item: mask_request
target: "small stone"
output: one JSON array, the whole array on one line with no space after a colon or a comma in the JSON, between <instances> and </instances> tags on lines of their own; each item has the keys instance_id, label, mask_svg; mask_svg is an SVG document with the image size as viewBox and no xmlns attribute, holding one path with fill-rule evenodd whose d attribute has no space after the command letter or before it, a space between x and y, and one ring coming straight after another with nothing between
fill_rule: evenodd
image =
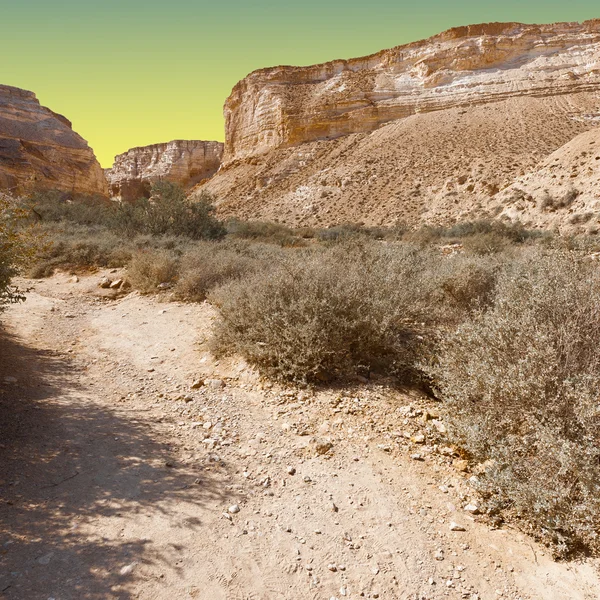
<instances>
[{"instance_id":1,"label":"small stone","mask_svg":"<svg viewBox=\"0 0 600 600\"><path fill-rule=\"evenodd\" d=\"M137 563L132 563L130 564L125 566L120 569L120 574L124 576L132 573Z\"/></svg>"},{"instance_id":2,"label":"small stone","mask_svg":"<svg viewBox=\"0 0 600 600\"><path fill-rule=\"evenodd\" d=\"M464 508L464 510L471 513L472 514L479 514L479 508L476 504L470 503L471 504L467 504Z\"/></svg>"},{"instance_id":3,"label":"small stone","mask_svg":"<svg viewBox=\"0 0 600 600\"><path fill-rule=\"evenodd\" d=\"M424 444L425 442L425 438L424 434L420 433L411 437L411 441L414 443L420 444Z\"/></svg>"},{"instance_id":4,"label":"small stone","mask_svg":"<svg viewBox=\"0 0 600 600\"><path fill-rule=\"evenodd\" d=\"M443 492L443 493L447 493L449 492L449 488L447 486L443 485L441 485L440 487L439 485L439 490Z\"/></svg>"},{"instance_id":5,"label":"small stone","mask_svg":"<svg viewBox=\"0 0 600 600\"><path fill-rule=\"evenodd\" d=\"M190 389L200 389L203 385L204 387L204 381L200 379L196 380L195 380L190 387L192 388Z\"/></svg>"},{"instance_id":6,"label":"small stone","mask_svg":"<svg viewBox=\"0 0 600 600\"><path fill-rule=\"evenodd\" d=\"M240 507L237 505L233 505L228 508L228 512L231 514L235 514L240 512Z\"/></svg>"},{"instance_id":7,"label":"small stone","mask_svg":"<svg viewBox=\"0 0 600 600\"><path fill-rule=\"evenodd\" d=\"M467 472L469 468L469 464L467 460L459 459L457 459L453 461L453 466L457 469L462 472Z\"/></svg>"},{"instance_id":8,"label":"small stone","mask_svg":"<svg viewBox=\"0 0 600 600\"><path fill-rule=\"evenodd\" d=\"M435 585L435 581L431 576L428 580L428 584L432 586Z\"/></svg>"},{"instance_id":9,"label":"small stone","mask_svg":"<svg viewBox=\"0 0 600 600\"><path fill-rule=\"evenodd\" d=\"M292 476L296 474L296 469L293 467L291 466L287 468L287 473Z\"/></svg>"},{"instance_id":10,"label":"small stone","mask_svg":"<svg viewBox=\"0 0 600 600\"><path fill-rule=\"evenodd\" d=\"M453 521L452 520L449 527L451 531L459 532L463 532L466 531L464 527Z\"/></svg>"},{"instance_id":11,"label":"small stone","mask_svg":"<svg viewBox=\"0 0 600 600\"><path fill-rule=\"evenodd\" d=\"M222 516L226 519L230 521L232 521L232 516L230 514L226 513L222 513Z\"/></svg>"},{"instance_id":12,"label":"small stone","mask_svg":"<svg viewBox=\"0 0 600 600\"><path fill-rule=\"evenodd\" d=\"M333 449L333 444L330 442L317 442L315 449L316 449L316 453L319 455L324 455L331 451L332 447Z\"/></svg>"},{"instance_id":13,"label":"small stone","mask_svg":"<svg viewBox=\"0 0 600 600\"><path fill-rule=\"evenodd\" d=\"M414 460L418 461L422 461L424 460L421 454L419 453L415 453L410 456L411 459Z\"/></svg>"},{"instance_id":14,"label":"small stone","mask_svg":"<svg viewBox=\"0 0 600 600\"><path fill-rule=\"evenodd\" d=\"M437 431L441 434L445 434L447 432L447 428L446 427L442 422L436 421L435 423L435 427Z\"/></svg>"},{"instance_id":15,"label":"small stone","mask_svg":"<svg viewBox=\"0 0 600 600\"><path fill-rule=\"evenodd\" d=\"M439 549L435 552L434 556L435 560L439 561L443 561L444 559L444 551L441 549Z\"/></svg>"},{"instance_id":16,"label":"small stone","mask_svg":"<svg viewBox=\"0 0 600 600\"><path fill-rule=\"evenodd\" d=\"M226 386L223 380L217 379L210 379L206 381L206 385L211 388L214 389L220 389Z\"/></svg>"},{"instance_id":17,"label":"small stone","mask_svg":"<svg viewBox=\"0 0 600 600\"><path fill-rule=\"evenodd\" d=\"M331 571L334 572L338 571L337 570L337 566L333 563L330 563L327 568Z\"/></svg>"},{"instance_id":18,"label":"small stone","mask_svg":"<svg viewBox=\"0 0 600 600\"><path fill-rule=\"evenodd\" d=\"M332 503L331 507L333 512L336 512L336 514L339 510L338 506L334 503Z\"/></svg>"},{"instance_id":19,"label":"small stone","mask_svg":"<svg viewBox=\"0 0 600 600\"><path fill-rule=\"evenodd\" d=\"M312 481L310 477L308 476L304 476L303 481L306 483L311 483Z\"/></svg>"},{"instance_id":20,"label":"small stone","mask_svg":"<svg viewBox=\"0 0 600 600\"><path fill-rule=\"evenodd\" d=\"M108 277L102 277L97 286L103 289L108 289L110 286L112 282Z\"/></svg>"},{"instance_id":21,"label":"small stone","mask_svg":"<svg viewBox=\"0 0 600 600\"><path fill-rule=\"evenodd\" d=\"M123 279L117 279L113 281L109 284L110 289L118 289L121 287L123 283Z\"/></svg>"},{"instance_id":22,"label":"small stone","mask_svg":"<svg viewBox=\"0 0 600 600\"><path fill-rule=\"evenodd\" d=\"M207 421L207 422L204 423L203 426L204 429L209 430L213 427L212 422Z\"/></svg>"}]
</instances>

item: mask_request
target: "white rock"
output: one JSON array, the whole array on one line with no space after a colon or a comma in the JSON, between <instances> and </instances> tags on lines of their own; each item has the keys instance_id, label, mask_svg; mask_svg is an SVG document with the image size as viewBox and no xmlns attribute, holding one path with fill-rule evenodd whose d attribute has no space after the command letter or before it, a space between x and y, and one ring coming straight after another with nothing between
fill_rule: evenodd
<instances>
[{"instance_id":1,"label":"white rock","mask_svg":"<svg viewBox=\"0 0 600 600\"><path fill-rule=\"evenodd\" d=\"M466 531L465 530L465 528L457 523L453 521L454 522L451 522L449 527L451 531L460 532Z\"/></svg>"},{"instance_id":2,"label":"white rock","mask_svg":"<svg viewBox=\"0 0 600 600\"><path fill-rule=\"evenodd\" d=\"M120 570L120 574L123 575L128 575L132 573L137 563L134 562L121 568Z\"/></svg>"},{"instance_id":3,"label":"white rock","mask_svg":"<svg viewBox=\"0 0 600 600\"><path fill-rule=\"evenodd\" d=\"M240 512L240 507L237 505L233 505L229 507L228 512L232 514L235 514Z\"/></svg>"}]
</instances>

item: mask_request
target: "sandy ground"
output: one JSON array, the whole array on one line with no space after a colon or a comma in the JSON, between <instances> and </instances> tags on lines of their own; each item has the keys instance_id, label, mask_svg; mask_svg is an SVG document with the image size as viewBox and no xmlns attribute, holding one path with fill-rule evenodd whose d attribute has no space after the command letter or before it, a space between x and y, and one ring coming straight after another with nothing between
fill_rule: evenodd
<instances>
[{"instance_id":1,"label":"sandy ground","mask_svg":"<svg viewBox=\"0 0 600 600\"><path fill-rule=\"evenodd\" d=\"M265 385L240 361L216 362L205 347L214 315L211 306L175 304L133 294L116 300L97 297L97 275L76 282L65 274L42 281L21 283L31 288L27 302L4 313L0 350L0 596L3 600L160 599L246 600L360 598L403 599L594 599L600 596L597 562L554 563L546 549L512 528L494 529L463 509L470 499L468 478L443 455L431 426L422 419L423 399L394 392L376 381L353 389L310 392ZM413 444L405 435L424 432L425 444ZM190 389L196 378L206 381L199 389ZM453 520L466 531L450 531ZM410 458L417 451L424 460Z\"/></svg>"}]
</instances>

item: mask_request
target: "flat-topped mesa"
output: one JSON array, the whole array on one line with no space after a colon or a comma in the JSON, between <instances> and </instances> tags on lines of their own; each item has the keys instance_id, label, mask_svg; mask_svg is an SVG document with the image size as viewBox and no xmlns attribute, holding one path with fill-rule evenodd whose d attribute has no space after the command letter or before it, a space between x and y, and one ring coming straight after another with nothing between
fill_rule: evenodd
<instances>
[{"instance_id":1,"label":"flat-topped mesa","mask_svg":"<svg viewBox=\"0 0 600 600\"><path fill-rule=\"evenodd\" d=\"M84 139L72 130L71 122L46 107L41 106L34 93L10 86L0 85L0 190L20 194L39 189L55 189L74 194L96 194L107 196L108 190L102 169L93 152Z\"/></svg>"},{"instance_id":2,"label":"flat-topped mesa","mask_svg":"<svg viewBox=\"0 0 600 600\"><path fill-rule=\"evenodd\" d=\"M176 140L169 142L133 148L122 154L116 156L113 167L105 171L112 196L128 202L148 195L152 182L163 180L179 184L185 188L189 188L214 175L220 166L223 153L223 144L215 141L185 140Z\"/></svg>"},{"instance_id":3,"label":"flat-topped mesa","mask_svg":"<svg viewBox=\"0 0 600 600\"><path fill-rule=\"evenodd\" d=\"M400 46L361 58L334 61L309 67L274 67L253 72L235 86L224 107L226 126L225 163L312 141L331 139L350 134L373 131L385 123L420 113L456 107L478 105L522 96L539 97L600 90L600 19L581 23L561 23L549 25L528 25L516 23L494 23L454 28L426 40Z\"/></svg>"}]
</instances>

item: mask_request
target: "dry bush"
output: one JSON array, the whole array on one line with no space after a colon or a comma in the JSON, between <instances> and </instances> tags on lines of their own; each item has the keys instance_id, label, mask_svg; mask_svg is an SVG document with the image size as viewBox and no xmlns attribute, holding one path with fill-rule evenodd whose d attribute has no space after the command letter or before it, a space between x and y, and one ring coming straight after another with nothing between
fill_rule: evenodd
<instances>
[{"instance_id":1,"label":"dry bush","mask_svg":"<svg viewBox=\"0 0 600 600\"><path fill-rule=\"evenodd\" d=\"M33 256L40 240L38 235L29 228L22 226L26 216L15 199L8 195L0 192L0 311L8 304L19 302L25 299L18 289L12 285L12 278L18 274L22 268Z\"/></svg>"},{"instance_id":2,"label":"dry bush","mask_svg":"<svg viewBox=\"0 0 600 600\"><path fill-rule=\"evenodd\" d=\"M253 254L247 244L219 243L204 242L196 244L190 251L182 256L179 268L179 276L175 289L176 296L183 300L194 301L203 301L210 290L231 280L237 280L252 273L259 265L261 261Z\"/></svg>"},{"instance_id":3,"label":"dry bush","mask_svg":"<svg viewBox=\"0 0 600 600\"><path fill-rule=\"evenodd\" d=\"M227 233L229 237L275 244L285 247L297 247L305 245L304 238L306 232L296 231L288 227L278 223L259 221L244 221L237 219L230 219L226 225Z\"/></svg>"},{"instance_id":4,"label":"dry bush","mask_svg":"<svg viewBox=\"0 0 600 600\"><path fill-rule=\"evenodd\" d=\"M79 270L100 267L121 267L130 259L133 249L130 244L125 244L119 237L103 228L79 226L72 224L54 224L50 226L46 225L35 228L48 242L42 246L29 266L27 275L33 278L39 278L51 276L56 269Z\"/></svg>"},{"instance_id":5,"label":"dry bush","mask_svg":"<svg viewBox=\"0 0 600 600\"><path fill-rule=\"evenodd\" d=\"M490 461L481 486L491 496L490 507L508 507L534 524L539 532L563 554L579 547L600 551L600 418L598 399L600 381L600 276L594 266L565 253L536 254L513 262L499 276L494 304L462 324L440 342L435 359L426 367L442 399L446 402L454 438L478 462Z\"/></svg>"},{"instance_id":6,"label":"dry bush","mask_svg":"<svg viewBox=\"0 0 600 600\"><path fill-rule=\"evenodd\" d=\"M220 310L221 320L216 332L215 350L221 353L238 352L264 373L277 379L303 382L327 380L335 376L375 370L406 376L412 372L416 353L421 343L418 334L427 318L425 299L431 297L431 282L421 275L431 255L404 246L390 247L374 244L355 243L334 246L330 248L290 252L269 270L217 289L210 297Z\"/></svg>"},{"instance_id":7,"label":"dry bush","mask_svg":"<svg viewBox=\"0 0 600 600\"><path fill-rule=\"evenodd\" d=\"M133 287L144 293L149 293L156 292L159 288L159 284L166 284L170 287L174 285L177 279L179 271L179 258L177 254L171 251L165 250L142 250L135 253L127 266L127 280Z\"/></svg>"}]
</instances>

